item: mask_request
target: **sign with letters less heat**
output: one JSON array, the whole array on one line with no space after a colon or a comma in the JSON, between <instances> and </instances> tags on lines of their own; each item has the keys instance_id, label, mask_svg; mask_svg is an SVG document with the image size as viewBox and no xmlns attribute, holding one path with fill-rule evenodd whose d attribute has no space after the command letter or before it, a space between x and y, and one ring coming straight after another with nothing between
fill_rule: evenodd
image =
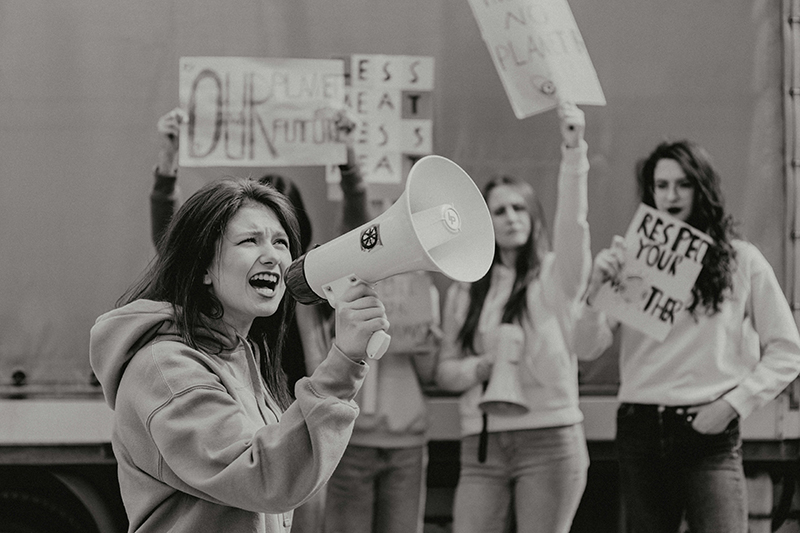
<instances>
[{"instance_id":1,"label":"sign with letters less heat","mask_svg":"<svg viewBox=\"0 0 800 533\"><path fill-rule=\"evenodd\" d=\"M691 301L691 291L702 268L703 257L714 240L706 234L664 212L641 203L625 235L625 265L617 280L604 284L594 299L592 305L625 324L660 341L664 340L672 327L677 313L684 311Z\"/></svg>"},{"instance_id":2,"label":"sign with letters less heat","mask_svg":"<svg viewBox=\"0 0 800 533\"><path fill-rule=\"evenodd\" d=\"M560 101L578 104L606 105L605 98L587 50L567 0L469 0L473 13L516 116L520 119L555 108Z\"/></svg>"},{"instance_id":3,"label":"sign with letters less heat","mask_svg":"<svg viewBox=\"0 0 800 533\"><path fill-rule=\"evenodd\" d=\"M354 141L354 150L364 181L369 184L373 196L395 198L402 193L404 181L411 167L420 157L432 153L432 94L434 82L434 57L372 54L354 54L348 58L348 79L346 105L357 122ZM329 166L326 177L330 199L337 199L341 197L338 168Z\"/></svg>"},{"instance_id":4,"label":"sign with letters less heat","mask_svg":"<svg viewBox=\"0 0 800 533\"><path fill-rule=\"evenodd\" d=\"M251 166L266 167L275 166L339 164L346 162L346 148L335 127L335 112L344 106L344 62L339 60L221 57L181 57L179 77L180 105L189 118L181 127L179 160L182 166Z\"/></svg>"}]
</instances>

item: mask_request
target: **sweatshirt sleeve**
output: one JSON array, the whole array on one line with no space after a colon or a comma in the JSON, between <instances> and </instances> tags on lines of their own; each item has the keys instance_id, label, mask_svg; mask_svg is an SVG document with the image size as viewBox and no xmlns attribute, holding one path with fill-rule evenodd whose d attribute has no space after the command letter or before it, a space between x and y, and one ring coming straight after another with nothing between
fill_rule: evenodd
<instances>
[{"instance_id":1,"label":"sweatshirt sleeve","mask_svg":"<svg viewBox=\"0 0 800 533\"><path fill-rule=\"evenodd\" d=\"M761 407L773 399L800 374L800 337L789 306L771 267L767 261L755 247L747 245L753 260L750 272L751 291L748 306L751 317L744 317L745 338L750 327L757 335L760 348L760 358L751 371L733 390L726 394L723 398L730 403L741 417L745 418L754 410ZM744 254L740 251L740 261Z\"/></svg>"},{"instance_id":2,"label":"sweatshirt sleeve","mask_svg":"<svg viewBox=\"0 0 800 533\"><path fill-rule=\"evenodd\" d=\"M150 197L151 227L151 235L154 246L158 247L160 240L163 236L176 210L179 203L180 188L177 185L177 175L167 175L159 173L158 168L153 171L155 180Z\"/></svg>"},{"instance_id":3,"label":"sweatshirt sleeve","mask_svg":"<svg viewBox=\"0 0 800 533\"><path fill-rule=\"evenodd\" d=\"M584 300L576 303L573 310L574 316L573 352L580 361L587 361L594 360L604 353L613 343L613 330L616 324L608 318L604 313L589 306Z\"/></svg>"},{"instance_id":4,"label":"sweatshirt sleeve","mask_svg":"<svg viewBox=\"0 0 800 533\"><path fill-rule=\"evenodd\" d=\"M358 167L359 166L340 165L341 182L340 185L343 193L342 210L342 218L341 222L340 233L343 234L365 223L369 220L367 203L367 192L365 183Z\"/></svg>"},{"instance_id":5,"label":"sweatshirt sleeve","mask_svg":"<svg viewBox=\"0 0 800 533\"><path fill-rule=\"evenodd\" d=\"M311 376L300 379L295 388L297 398L280 418L280 422L260 423L247 416L214 375L198 365L191 369L181 368L183 374L191 370L194 384L184 390L171 390L166 401L149 415L147 427L161 457L158 473L163 482L202 499L255 512L278 514L294 509L319 490L329 478L345 450L359 411L353 399L369 367L350 360L334 346L326 358Z\"/></svg>"},{"instance_id":6,"label":"sweatshirt sleeve","mask_svg":"<svg viewBox=\"0 0 800 533\"><path fill-rule=\"evenodd\" d=\"M561 147L562 157L558 180L558 190L554 229L553 247L555 254L554 272L561 289L561 294L550 293L550 299L566 296L567 300L573 300L582 294L590 273L591 259L589 226L587 220L588 205L587 196L587 179L589 167L586 142L582 140L579 146L573 148Z\"/></svg>"},{"instance_id":7,"label":"sweatshirt sleeve","mask_svg":"<svg viewBox=\"0 0 800 533\"><path fill-rule=\"evenodd\" d=\"M468 290L465 285L455 282L448 288L443 319L443 336L436 376L437 385L445 390L455 392L462 392L469 389L478 383L476 372L480 357L465 356L458 339L458 335L464 320L469 300Z\"/></svg>"}]
</instances>

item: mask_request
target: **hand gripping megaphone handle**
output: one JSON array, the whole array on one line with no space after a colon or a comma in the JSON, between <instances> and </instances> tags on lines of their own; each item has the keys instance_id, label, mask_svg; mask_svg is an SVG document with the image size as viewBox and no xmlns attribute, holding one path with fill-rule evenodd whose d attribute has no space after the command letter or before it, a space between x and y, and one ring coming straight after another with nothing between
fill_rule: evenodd
<instances>
[{"instance_id":1,"label":"hand gripping megaphone handle","mask_svg":"<svg viewBox=\"0 0 800 533\"><path fill-rule=\"evenodd\" d=\"M361 281L353 274L328 283L322 287L326 297L331 306L335 308L337 301L348 287ZM377 360L381 358L387 351L391 340L391 336L381 329L372 334L366 348L366 352L369 358Z\"/></svg>"}]
</instances>

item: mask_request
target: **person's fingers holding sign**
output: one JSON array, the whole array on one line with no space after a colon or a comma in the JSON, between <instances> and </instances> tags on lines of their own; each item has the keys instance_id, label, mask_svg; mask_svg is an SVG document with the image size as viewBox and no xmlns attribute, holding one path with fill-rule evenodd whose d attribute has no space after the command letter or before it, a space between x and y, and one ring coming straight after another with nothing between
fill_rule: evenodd
<instances>
[{"instance_id":1,"label":"person's fingers holding sign","mask_svg":"<svg viewBox=\"0 0 800 533\"><path fill-rule=\"evenodd\" d=\"M624 239L620 236L614 236L611 247L600 251L597 255L595 259L585 297L587 303L591 305L591 300L596 294L604 283L618 280L625 263L625 252L626 248Z\"/></svg>"},{"instance_id":2,"label":"person's fingers holding sign","mask_svg":"<svg viewBox=\"0 0 800 533\"><path fill-rule=\"evenodd\" d=\"M180 124L186 121L187 115L181 108L175 108L159 118L157 125L157 130L160 136L160 150L158 163L158 167L161 172L165 174L175 174L177 167L177 155L179 147Z\"/></svg>"},{"instance_id":3,"label":"person's fingers holding sign","mask_svg":"<svg viewBox=\"0 0 800 533\"><path fill-rule=\"evenodd\" d=\"M558 105L558 115L561 122L560 126L563 142L567 148L576 148L583 139L585 127L585 122L584 113L574 103L563 102Z\"/></svg>"}]
</instances>

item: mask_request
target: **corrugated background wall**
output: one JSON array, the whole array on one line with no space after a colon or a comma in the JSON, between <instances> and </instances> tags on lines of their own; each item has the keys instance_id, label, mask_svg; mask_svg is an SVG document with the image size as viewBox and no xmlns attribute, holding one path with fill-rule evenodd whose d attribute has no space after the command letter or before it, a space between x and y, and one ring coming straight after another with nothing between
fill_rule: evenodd
<instances>
[{"instance_id":1,"label":"corrugated background wall","mask_svg":"<svg viewBox=\"0 0 800 533\"><path fill-rule=\"evenodd\" d=\"M24 368L32 382L88 383L88 332L93 322L140 273L154 253L149 234L148 199L157 149L156 120L177 104L178 57L196 55L328 58L352 52L435 56L434 151L462 165L480 186L489 174L506 171L528 179L540 192L548 216L552 221L560 146L554 111L520 121L515 119L466 0L225 0L139 0L132 2L100 0L0 0L0 384L8 384L14 368ZM730 209L743 223L742 230L764 250L782 280L784 227L780 1L739 2L680 0L664 2L571 0L571 5L609 103L606 107L585 107L590 151L590 218L594 253L624 230L635 207L634 163L664 137L689 137L708 147L720 169ZM330 239L337 207L326 200L322 168L282 169L300 183L313 215L317 243ZM203 182L232 169L181 169L181 181L187 194ZM593 380L614 379L601 365L584 373Z\"/></svg>"}]
</instances>

